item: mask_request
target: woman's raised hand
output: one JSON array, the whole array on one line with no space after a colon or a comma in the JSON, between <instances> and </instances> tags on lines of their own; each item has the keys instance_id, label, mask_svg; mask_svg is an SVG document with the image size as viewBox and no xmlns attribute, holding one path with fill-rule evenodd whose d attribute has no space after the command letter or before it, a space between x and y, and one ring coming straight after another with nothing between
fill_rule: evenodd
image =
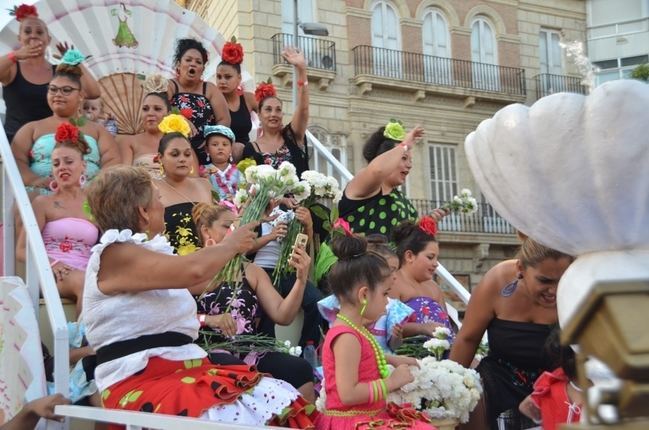
<instances>
[{"instance_id":1,"label":"woman's raised hand","mask_svg":"<svg viewBox=\"0 0 649 430\"><path fill-rule=\"evenodd\" d=\"M290 266L296 269L296 275L297 279L305 283L306 283L309 273L311 259L307 251L300 247L294 247L289 262Z\"/></svg>"},{"instance_id":2,"label":"woman's raised hand","mask_svg":"<svg viewBox=\"0 0 649 430\"><path fill-rule=\"evenodd\" d=\"M419 139L423 137L424 133L424 128L420 126L416 126L411 130L407 133L402 143L403 144L409 146L415 144Z\"/></svg>"},{"instance_id":3,"label":"woman's raised hand","mask_svg":"<svg viewBox=\"0 0 649 430\"><path fill-rule=\"evenodd\" d=\"M226 236L222 242L223 246L230 247L236 250L238 254L245 254L253 248L257 238L257 234L254 230L259 224L259 222L251 222L236 229Z\"/></svg>"},{"instance_id":4,"label":"woman's raised hand","mask_svg":"<svg viewBox=\"0 0 649 430\"><path fill-rule=\"evenodd\" d=\"M23 60L40 57L44 54L45 47L43 42L39 40L33 40L27 44L22 46L18 49L14 51L15 57L18 60Z\"/></svg>"},{"instance_id":5,"label":"woman's raised hand","mask_svg":"<svg viewBox=\"0 0 649 430\"><path fill-rule=\"evenodd\" d=\"M296 66L294 67L305 69L306 67L306 61L304 56L302 52L297 49L293 47L286 47L282 52L282 57L290 64Z\"/></svg>"}]
</instances>

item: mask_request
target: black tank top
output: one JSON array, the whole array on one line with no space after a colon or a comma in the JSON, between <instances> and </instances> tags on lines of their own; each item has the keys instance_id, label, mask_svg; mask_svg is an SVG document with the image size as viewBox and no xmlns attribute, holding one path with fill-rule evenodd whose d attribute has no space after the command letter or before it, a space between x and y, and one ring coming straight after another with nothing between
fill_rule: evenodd
<instances>
[{"instance_id":1,"label":"black tank top","mask_svg":"<svg viewBox=\"0 0 649 430\"><path fill-rule=\"evenodd\" d=\"M22 75L19 61L16 65L17 69L15 78L11 83L3 88L3 96L6 107L6 117L4 126L8 139L10 143L17 131L26 123L46 118L53 114L47 103L47 88L49 83L43 84L34 84L26 80ZM52 69L54 74L55 67L53 64Z\"/></svg>"},{"instance_id":2,"label":"black tank top","mask_svg":"<svg viewBox=\"0 0 649 430\"><path fill-rule=\"evenodd\" d=\"M234 132L236 141L245 144L250 142L249 134L252 128L251 116L245 101L245 96L239 96L240 102L240 108L236 111L230 110L231 123L230 128Z\"/></svg>"}]
</instances>

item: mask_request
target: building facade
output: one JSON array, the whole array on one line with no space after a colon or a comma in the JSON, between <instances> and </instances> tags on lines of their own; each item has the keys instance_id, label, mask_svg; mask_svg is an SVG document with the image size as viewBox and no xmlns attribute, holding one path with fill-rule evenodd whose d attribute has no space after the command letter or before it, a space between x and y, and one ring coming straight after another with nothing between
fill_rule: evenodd
<instances>
[{"instance_id":1,"label":"building facade","mask_svg":"<svg viewBox=\"0 0 649 430\"><path fill-rule=\"evenodd\" d=\"M580 80L559 46L561 39L585 41L586 21L586 1L578 0L298 0L299 22L315 22L326 25L329 37L300 36L297 43L307 56L311 92L310 129L352 172L365 164L361 154L362 144L370 134L393 118L402 120L408 129L420 123L426 130L425 138L414 150L414 164L405 190L423 212L451 199L462 188L470 188L480 197L467 163L463 146L465 136L502 107L511 103L531 103L542 95L575 87L574 91L581 91ZM292 44L293 0L187 0L185 6L199 14L228 39L234 34L246 52L244 66L258 82L273 77L286 111L290 113L292 69L282 61L280 54L283 45ZM468 288L475 286L484 272L496 263L515 254L518 242L513 228L498 216L486 202L482 201L478 213L471 216L449 216L440 224L441 262Z\"/></svg>"},{"instance_id":2,"label":"building facade","mask_svg":"<svg viewBox=\"0 0 649 430\"><path fill-rule=\"evenodd\" d=\"M649 63L649 0L627 0L623 1L607 0L587 0L587 27L588 55L593 64L599 68L596 79L596 85L610 80L628 78L632 70L640 64Z\"/></svg>"}]
</instances>

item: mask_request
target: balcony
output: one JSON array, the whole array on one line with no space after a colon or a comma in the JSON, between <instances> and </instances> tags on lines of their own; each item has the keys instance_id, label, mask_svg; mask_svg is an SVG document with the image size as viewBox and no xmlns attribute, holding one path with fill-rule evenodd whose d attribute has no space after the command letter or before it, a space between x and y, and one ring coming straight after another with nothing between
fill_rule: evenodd
<instances>
[{"instance_id":1,"label":"balcony","mask_svg":"<svg viewBox=\"0 0 649 430\"><path fill-rule=\"evenodd\" d=\"M458 234L475 234L500 236L502 240L496 240L496 242L502 241L508 243L515 238L516 229L499 215L495 211L492 206L487 203L479 203L477 212L470 214L451 214L443 218L440 222L438 226L441 233ZM431 213L435 208L441 207L444 202L429 200L411 199L411 201L418 211L420 215ZM501 236L508 236L506 239Z\"/></svg>"},{"instance_id":2,"label":"balcony","mask_svg":"<svg viewBox=\"0 0 649 430\"><path fill-rule=\"evenodd\" d=\"M336 53L335 42L320 38L308 36L297 36L297 47L304 53L308 68L307 71L308 77L318 82L319 89L325 91L328 87L330 82L335 78L336 72ZM292 78L293 68L282 58L281 53L286 46L296 46L293 42L293 34L277 33L271 39L273 46L273 66L272 71L273 75L282 78L282 84L289 87L292 83Z\"/></svg>"},{"instance_id":3,"label":"balcony","mask_svg":"<svg viewBox=\"0 0 649 430\"><path fill-rule=\"evenodd\" d=\"M438 57L411 52L378 48L361 44L352 49L355 72L354 82L359 88L361 95L371 91L373 86L393 87L414 91L414 101L423 99L427 93L437 93L466 97L465 105L475 104L475 98L494 100L508 103L524 101L526 93L524 69L508 67L449 58Z\"/></svg>"},{"instance_id":4,"label":"balcony","mask_svg":"<svg viewBox=\"0 0 649 430\"><path fill-rule=\"evenodd\" d=\"M578 77L574 77L565 75L547 74L539 74L534 77L536 85L536 98L539 99L548 95L560 92L569 92L582 94L586 94L586 87L581 83L582 79Z\"/></svg>"}]
</instances>

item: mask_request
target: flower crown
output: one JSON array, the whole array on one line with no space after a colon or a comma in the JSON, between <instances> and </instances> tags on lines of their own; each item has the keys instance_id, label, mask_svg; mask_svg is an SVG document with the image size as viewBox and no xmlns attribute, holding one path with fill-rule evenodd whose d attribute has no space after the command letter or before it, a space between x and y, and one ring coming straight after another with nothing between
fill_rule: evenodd
<instances>
[{"instance_id":1,"label":"flower crown","mask_svg":"<svg viewBox=\"0 0 649 430\"><path fill-rule=\"evenodd\" d=\"M182 115L176 114L170 114L165 116L158 126L158 128L161 132L165 134L177 132L188 138L191 132L191 129L187 122L186 118Z\"/></svg>"},{"instance_id":2,"label":"flower crown","mask_svg":"<svg viewBox=\"0 0 649 430\"><path fill-rule=\"evenodd\" d=\"M425 233L431 236L435 236L438 230L437 223L433 217L429 216L425 216L420 219L418 223L418 228Z\"/></svg>"},{"instance_id":3,"label":"flower crown","mask_svg":"<svg viewBox=\"0 0 649 430\"><path fill-rule=\"evenodd\" d=\"M222 49L221 56L223 61L230 64L241 64L243 60L244 55L243 48L241 44L237 43L236 37L233 36L231 41L225 43Z\"/></svg>"},{"instance_id":4,"label":"flower crown","mask_svg":"<svg viewBox=\"0 0 649 430\"><path fill-rule=\"evenodd\" d=\"M8 10L10 16L14 16L19 23L24 19L28 17L38 17L38 13L35 6L24 4L18 6L14 6L14 8Z\"/></svg>"},{"instance_id":5,"label":"flower crown","mask_svg":"<svg viewBox=\"0 0 649 430\"><path fill-rule=\"evenodd\" d=\"M271 77L268 80L259 84L255 90L255 98L258 103L262 100L268 97L276 97L277 93L275 87L272 83Z\"/></svg>"},{"instance_id":6,"label":"flower crown","mask_svg":"<svg viewBox=\"0 0 649 430\"><path fill-rule=\"evenodd\" d=\"M385 127L383 135L387 138L392 140L399 141L399 142L404 140L406 134L405 130L401 121L395 119L391 119Z\"/></svg>"},{"instance_id":7,"label":"flower crown","mask_svg":"<svg viewBox=\"0 0 649 430\"><path fill-rule=\"evenodd\" d=\"M142 86L144 94L159 93L166 93L168 88L168 80L159 74L154 74L146 77L146 78Z\"/></svg>"},{"instance_id":8,"label":"flower crown","mask_svg":"<svg viewBox=\"0 0 649 430\"><path fill-rule=\"evenodd\" d=\"M234 142L236 138L233 132L229 127L221 125L205 125L203 133L206 140L210 135L214 134L221 135L229 139L231 143L235 143Z\"/></svg>"}]
</instances>

